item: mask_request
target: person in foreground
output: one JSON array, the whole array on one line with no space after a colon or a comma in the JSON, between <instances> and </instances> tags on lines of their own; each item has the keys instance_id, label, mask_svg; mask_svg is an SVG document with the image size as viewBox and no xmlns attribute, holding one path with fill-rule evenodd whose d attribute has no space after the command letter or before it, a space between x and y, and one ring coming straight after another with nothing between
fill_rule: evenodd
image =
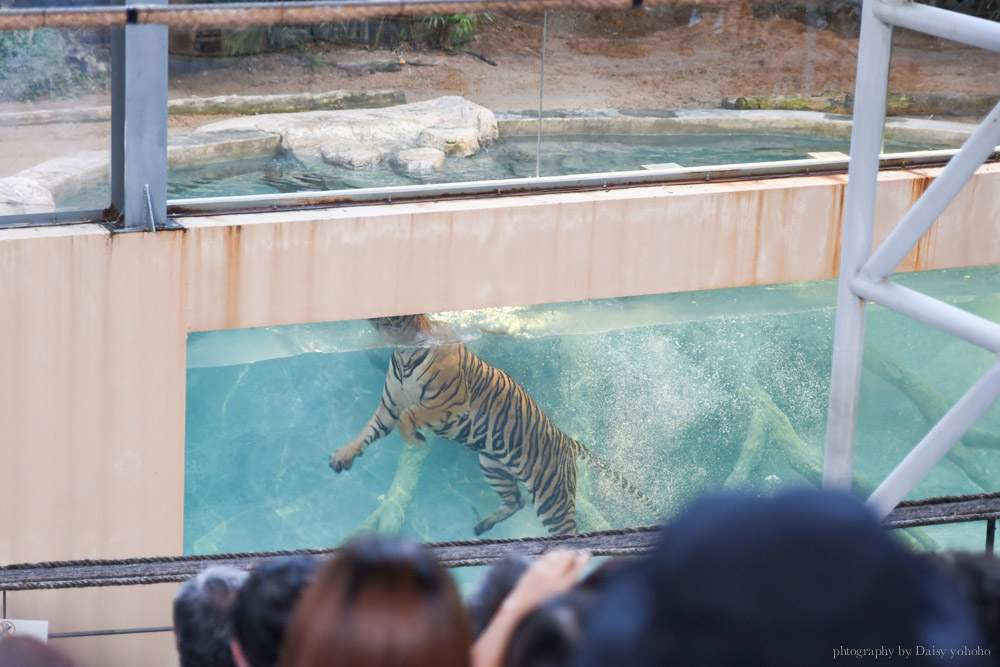
<instances>
[{"instance_id":1,"label":"person in foreground","mask_svg":"<svg viewBox=\"0 0 1000 667\"><path fill-rule=\"evenodd\" d=\"M451 577L437 562L428 548L419 543L369 536L352 542L322 566L296 606L286 633L281 665L288 667L466 667L470 664L470 639L467 621L458 591Z\"/></svg>"},{"instance_id":2,"label":"person in foreground","mask_svg":"<svg viewBox=\"0 0 1000 667\"><path fill-rule=\"evenodd\" d=\"M518 554L509 554L491 563L478 581L473 589L466 597L465 605L473 641L476 641L488 625L504 600L509 594L532 562L528 557Z\"/></svg>"},{"instance_id":3,"label":"person in foreground","mask_svg":"<svg viewBox=\"0 0 1000 667\"><path fill-rule=\"evenodd\" d=\"M957 551L938 554L929 554L926 559L950 581L953 582L968 603L979 623L985 644L988 648L995 664L1000 664L1000 559L990 553Z\"/></svg>"},{"instance_id":4,"label":"person in foreground","mask_svg":"<svg viewBox=\"0 0 1000 667\"><path fill-rule=\"evenodd\" d=\"M73 661L51 646L33 637L13 635L15 636L0 636L0 667L73 667Z\"/></svg>"},{"instance_id":5,"label":"person in foreground","mask_svg":"<svg viewBox=\"0 0 1000 667\"><path fill-rule=\"evenodd\" d=\"M801 489L768 499L729 495L702 500L664 529L652 557L638 561L610 581L589 618L573 663L577 667L624 665L720 666L753 665L766 667L829 664L867 664L891 658L907 664L940 663L943 655L949 665L983 664L985 645L960 594L922 559L900 547L865 507L847 496Z\"/></svg>"},{"instance_id":6,"label":"person in foreground","mask_svg":"<svg viewBox=\"0 0 1000 667\"><path fill-rule=\"evenodd\" d=\"M591 558L590 553L565 550L555 550L544 555L530 565L505 598L474 645L472 651L472 660L474 667L496 667L502 665L512 638L522 621L546 603L567 592L576 585Z\"/></svg>"},{"instance_id":7,"label":"person in foreground","mask_svg":"<svg viewBox=\"0 0 1000 667\"><path fill-rule=\"evenodd\" d=\"M252 572L237 594L232 616L232 633L230 642L233 660L237 667L277 667L288 623L297 602L317 569L318 560L307 556L282 557L265 563Z\"/></svg>"},{"instance_id":8,"label":"person in foreground","mask_svg":"<svg viewBox=\"0 0 1000 667\"><path fill-rule=\"evenodd\" d=\"M235 667L230 649L231 613L238 591L248 577L246 572L230 566L213 566L204 570L181 586L173 600L173 618L175 639L181 667Z\"/></svg>"},{"instance_id":9,"label":"person in foreground","mask_svg":"<svg viewBox=\"0 0 1000 667\"><path fill-rule=\"evenodd\" d=\"M473 646L466 613L454 581L423 543L367 536L350 543L320 568L298 602L285 635L281 667L499 667L512 632L521 620L545 600L568 590L576 583L591 556L563 550L547 553L529 566L503 601Z\"/></svg>"}]
</instances>

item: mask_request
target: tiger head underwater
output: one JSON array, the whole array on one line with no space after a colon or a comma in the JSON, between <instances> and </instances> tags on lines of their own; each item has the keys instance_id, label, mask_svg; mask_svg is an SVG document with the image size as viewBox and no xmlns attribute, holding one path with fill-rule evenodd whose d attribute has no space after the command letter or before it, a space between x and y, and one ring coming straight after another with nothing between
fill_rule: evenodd
<instances>
[{"instance_id":1,"label":"tiger head underwater","mask_svg":"<svg viewBox=\"0 0 1000 667\"><path fill-rule=\"evenodd\" d=\"M375 329L389 341L398 344L412 342L418 338L420 334L430 332L431 322L425 315L404 315L390 317L370 318L369 321Z\"/></svg>"}]
</instances>

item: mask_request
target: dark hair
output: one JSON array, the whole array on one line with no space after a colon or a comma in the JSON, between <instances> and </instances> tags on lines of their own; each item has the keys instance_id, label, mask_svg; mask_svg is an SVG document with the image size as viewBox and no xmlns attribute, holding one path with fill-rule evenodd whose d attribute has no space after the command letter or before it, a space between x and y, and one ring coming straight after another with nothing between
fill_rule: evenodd
<instances>
[{"instance_id":1,"label":"dark hair","mask_svg":"<svg viewBox=\"0 0 1000 667\"><path fill-rule=\"evenodd\" d=\"M1000 561L992 555L981 553L953 552L945 554L935 554L928 556L930 562L936 568L950 581L954 584L970 605L979 625L990 653L996 659L1000 659Z\"/></svg>"},{"instance_id":2,"label":"dark hair","mask_svg":"<svg viewBox=\"0 0 1000 667\"><path fill-rule=\"evenodd\" d=\"M252 572L237 594L232 616L232 635L238 642L245 658L251 667L274 667L279 663L281 649L287 625L297 601L316 570L319 563L316 559L304 556L281 558L265 563Z\"/></svg>"},{"instance_id":3,"label":"dark hair","mask_svg":"<svg viewBox=\"0 0 1000 667\"><path fill-rule=\"evenodd\" d=\"M468 667L470 659L470 641L467 623L456 586L426 547L419 543L371 536L362 538L348 545L321 568L299 602L288 628L281 665L293 667Z\"/></svg>"},{"instance_id":4,"label":"dark hair","mask_svg":"<svg viewBox=\"0 0 1000 667\"><path fill-rule=\"evenodd\" d=\"M173 607L173 621L181 667L227 667L234 666L229 644L230 636L232 606L239 588L247 578L247 572L228 566L214 566L208 568L183 584L174 598Z\"/></svg>"},{"instance_id":5,"label":"dark hair","mask_svg":"<svg viewBox=\"0 0 1000 667\"><path fill-rule=\"evenodd\" d=\"M768 499L725 495L702 500L662 531L654 554L615 576L595 606L573 664L580 667L614 664L647 664L735 666L752 664L762 667L832 663L835 657L862 659L862 651L885 647L934 647L938 649L978 649L981 641L971 615L955 590L935 570L896 543L865 506L846 495L799 490ZM938 660L936 654L915 652L909 657L917 664ZM967 653L959 652L949 663L968 664Z\"/></svg>"},{"instance_id":6,"label":"dark hair","mask_svg":"<svg viewBox=\"0 0 1000 667\"><path fill-rule=\"evenodd\" d=\"M9 636L0 639L0 664L4 667L73 667L73 661L49 645L33 637L25 636Z\"/></svg>"},{"instance_id":7,"label":"dark hair","mask_svg":"<svg viewBox=\"0 0 1000 667\"><path fill-rule=\"evenodd\" d=\"M504 667L561 667L568 664L580 640L591 609L597 596L597 591L579 587L568 592L549 599L525 616L514 629L505 652L503 663Z\"/></svg>"},{"instance_id":8,"label":"dark hair","mask_svg":"<svg viewBox=\"0 0 1000 667\"><path fill-rule=\"evenodd\" d=\"M610 558L599 564L578 583L574 588L594 592L598 592L604 589L608 582L614 580L620 573L626 571L631 565L629 558L620 557L622 558Z\"/></svg>"},{"instance_id":9,"label":"dark hair","mask_svg":"<svg viewBox=\"0 0 1000 667\"><path fill-rule=\"evenodd\" d=\"M465 603L472 639L478 638L494 616L498 608L531 563L525 556L507 555L491 564L477 582L475 589L468 595Z\"/></svg>"}]
</instances>

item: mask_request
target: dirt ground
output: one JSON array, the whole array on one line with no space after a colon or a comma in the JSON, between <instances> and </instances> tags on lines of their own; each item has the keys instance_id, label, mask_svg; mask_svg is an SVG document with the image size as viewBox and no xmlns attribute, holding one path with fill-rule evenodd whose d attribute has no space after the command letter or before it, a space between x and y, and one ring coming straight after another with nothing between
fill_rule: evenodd
<instances>
[{"instance_id":1,"label":"dirt ground","mask_svg":"<svg viewBox=\"0 0 1000 667\"><path fill-rule=\"evenodd\" d=\"M543 105L545 109L628 108L719 108L723 98L753 95L817 95L827 91L853 92L857 62L857 21L848 16L811 19L760 10L763 4L747 2L712 10L705 5L647 10L549 13L546 22ZM213 59L172 56L169 98L226 94L258 94L399 88L410 102L455 93L497 111L539 108L543 18L542 14L494 15L463 53L404 50L393 52L327 44L251 57ZM890 76L890 91L911 93L1000 94L1000 55L912 33L896 32ZM108 123L83 124L0 127L0 138L8 158L0 165L0 176L6 176L53 156L108 146ZM107 92L73 99L0 104L0 111L108 104ZM219 117L170 116L170 133L183 133ZM368 64L398 62L398 71L368 73Z\"/></svg>"}]
</instances>

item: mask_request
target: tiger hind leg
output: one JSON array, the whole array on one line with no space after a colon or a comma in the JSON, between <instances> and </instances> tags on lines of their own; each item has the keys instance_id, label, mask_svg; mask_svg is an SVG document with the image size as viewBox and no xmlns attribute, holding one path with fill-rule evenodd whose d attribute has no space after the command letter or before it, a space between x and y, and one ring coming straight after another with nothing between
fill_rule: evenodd
<instances>
[{"instance_id":1,"label":"tiger hind leg","mask_svg":"<svg viewBox=\"0 0 1000 667\"><path fill-rule=\"evenodd\" d=\"M575 458L568 457L556 465L555 461L545 473L550 479L537 481L534 485L530 485L537 515L550 533L554 535L574 534L578 532L575 510L575 497L577 477ZM538 488L544 489L544 493L537 493Z\"/></svg>"},{"instance_id":2,"label":"tiger hind leg","mask_svg":"<svg viewBox=\"0 0 1000 667\"><path fill-rule=\"evenodd\" d=\"M486 479L501 498L501 503L500 507L475 525L474 531L476 535L480 535L489 530L498 523L506 519L521 509L525 506L525 500L519 490L517 480L504 465L486 456L481 454L479 458L481 468Z\"/></svg>"}]
</instances>

